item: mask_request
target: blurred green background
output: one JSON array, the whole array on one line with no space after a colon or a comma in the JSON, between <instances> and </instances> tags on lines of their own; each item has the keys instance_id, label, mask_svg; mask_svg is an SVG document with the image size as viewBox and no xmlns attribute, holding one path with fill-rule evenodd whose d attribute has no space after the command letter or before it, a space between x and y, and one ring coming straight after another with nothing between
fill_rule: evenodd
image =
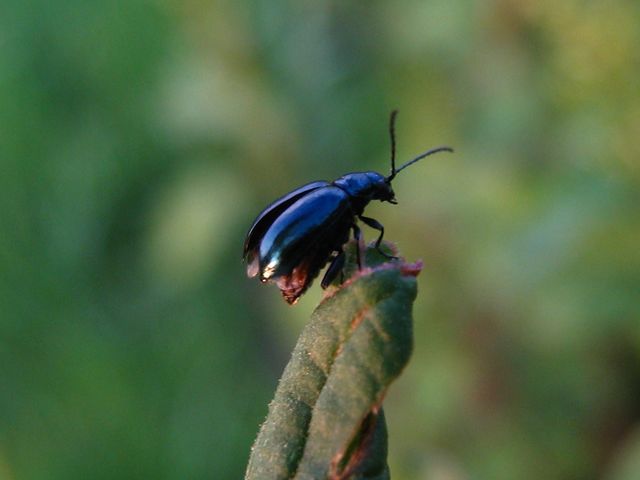
<instances>
[{"instance_id":1,"label":"blurred green background","mask_svg":"<svg viewBox=\"0 0 640 480\"><path fill-rule=\"evenodd\" d=\"M535 479L640 479L640 3L636 1L467 0L333 1L43 1L5 0L0 7L0 480L79 479L241 479L251 445L294 341L322 293L317 283L295 307L287 307L276 288L246 278L240 255L245 232L256 214L273 199L303 183L360 170L388 171L388 113L398 107L398 156L402 162L432 146L450 143L457 153L433 157L402 173L393 183L400 205L372 204L366 213L382 222L407 258L425 260L415 311L415 353L410 365L385 401L390 432L390 464L394 480ZM369 241L377 234L365 227Z\"/></svg>"}]
</instances>

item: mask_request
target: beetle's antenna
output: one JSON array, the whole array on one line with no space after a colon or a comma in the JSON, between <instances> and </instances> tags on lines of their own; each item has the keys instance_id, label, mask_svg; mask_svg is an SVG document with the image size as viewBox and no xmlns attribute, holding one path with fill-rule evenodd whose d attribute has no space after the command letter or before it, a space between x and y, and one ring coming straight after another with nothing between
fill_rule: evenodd
<instances>
[{"instance_id":1,"label":"beetle's antenna","mask_svg":"<svg viewBox=\"0 0 640 480\"><path fill-rule=\"evenodd\" d=\"M390 135L391 145L391 174L389 178L389 182L396 174L395 165L396 147L395 134L395 123L398 112L398 110L396 109L391 112L390 117L389 131Z\"/></svg>"},{"instance_id":2,"label":"beetle's antenna","mask_svg":"<svg viewBox=\"0 0 640 480\"><path fill-rule=\"evenodd\" d=\"M429 150L419 155L415 158L402 165L401 167L397 169L387 178L387 182L390 182L400 171L418 161L428 156L442 151L453 152L453 148L446 146L441 146Z\"/></svg>"},{"instance_id":3,"label":"beetle's antenna","mask_svg":"<svg viewBox=\"0 0 640 480\"><path fill-rule=\"evenodd\" d=\"M385 179L387 183L390 183L400 171L414 163L430 155L443 151L453 152L453 148L446 146L436 147L425 152L419 155L415 158L404 164L400 168L396 169L395 164L396 149L395 130L395 125L398 109L391 111L389 129L391 144L391 164L392 166L390 175Z\"/></svg>"}]
</instances>

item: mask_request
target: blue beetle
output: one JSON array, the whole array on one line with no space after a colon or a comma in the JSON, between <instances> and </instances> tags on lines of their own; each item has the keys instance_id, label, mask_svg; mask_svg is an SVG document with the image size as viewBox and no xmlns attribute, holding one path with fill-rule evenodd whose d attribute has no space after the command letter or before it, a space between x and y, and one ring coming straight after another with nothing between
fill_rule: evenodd
<instances>
[{"instance_id":1,"label":"blue beetle","mask_svg":"<svg viewBox=\"0 0 640 480\"><path fill-rule=\"evenodd\" d=\"M250 278L259 275L261 282L275 282L288 304L294 304L310 285L323 267L331 262L320 284L324 290L341 271L345 261L343 246L349 239L349 232L353 231L355 239L359 241L361 233L356 223L356 218L380 233L374 246L384 255L393 259L379 248L384 234L384 227L376 220L362 215L367 204L373 200L397 204L391 182L400 171L428 155L442 151L454 151L449 147L438 147L423 153L396 169L395 164L395 122L397 111L391 112L389 129L391 140L391 174L386 177L374 171L347 174L332 182L317 181L304 185L273 202L259 214L248 231L244 244L243 258L247 266L247 274Z\"/></svg>"}]
</instances>

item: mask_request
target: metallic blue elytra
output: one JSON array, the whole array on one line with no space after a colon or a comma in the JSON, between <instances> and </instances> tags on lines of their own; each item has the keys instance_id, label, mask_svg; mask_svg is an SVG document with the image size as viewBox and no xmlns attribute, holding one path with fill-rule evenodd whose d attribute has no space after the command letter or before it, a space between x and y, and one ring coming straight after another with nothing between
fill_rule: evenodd
<instances>
[{"instance_id":1,"label":"metallic blue elytra","mask_svg":"<svg viewBox=\"0 0 640 480\"><path fill-rule=\"evenodd\" d=\"M252 277L259 276L261 282L275 282L288 304L294 304L305 291L327 263L331 262L321 282L322 288L326 288L341 272L345 259L343 248L352 229L356 240L360 239L360 230L356 223L357 219L380 232L376 244L378 250L384 234L384 227L374 219L362 215L369 201L376 200L396 204L395 196L390 183L400 171L428 155L442 151L454 151L449 147L438 147L423 153L396 169L395 164L395 122L397 111L393 111L390 118L391 156L391 174L386 177L376 172L360 172L347 174L332 182L318 181L307 184L276 200L260 213L250 228L244 241L243 258L247 266L247 276Z\"/></svg>"}]
</instances>

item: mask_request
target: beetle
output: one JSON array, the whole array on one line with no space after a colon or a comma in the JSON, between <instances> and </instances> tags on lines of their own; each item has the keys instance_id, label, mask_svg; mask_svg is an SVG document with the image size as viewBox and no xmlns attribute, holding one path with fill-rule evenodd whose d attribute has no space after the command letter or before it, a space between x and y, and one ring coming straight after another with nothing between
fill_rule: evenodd
<instances>
[{"instance_id":1,"label":"beetle","mask_svg":"<svg viewBox=\"0 0 640 480\"><path fill-rule=\"evenodd\" d=\"M258 276L262 282L275 282L288 303L293 305L308 288L324 266L330 264L321 282L321 288L326 288L342 270L345 261L344 244L348 241L351 230L359 246L361 233L357 220L380 232L374 247L386 257L395 258L379 249L384 233L384 226L375 219L363 215L365 207L372 200L397 204L391 182L401 170L434 153L445 151L454 152L451 147L444 146L431 149L421 154L396 169L395 162L395 125L397 109L390 114L389 130L391 143L391 173L387 176L372 171L349 173L332 182L316 181L303 185L273 202L259 214L249 229L244 242L243 255L248 277ZM360 252L357 248L357 260L360 268Z\"/></svg>"}]
</instances>

